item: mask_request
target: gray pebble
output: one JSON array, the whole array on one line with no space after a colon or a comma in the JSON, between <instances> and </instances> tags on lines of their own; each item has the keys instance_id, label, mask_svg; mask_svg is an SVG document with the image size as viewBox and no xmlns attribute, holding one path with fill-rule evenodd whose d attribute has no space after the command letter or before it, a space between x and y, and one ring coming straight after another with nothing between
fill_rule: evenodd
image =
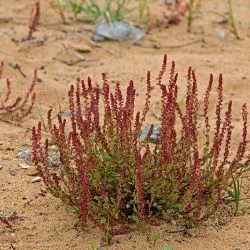
<instances>
[{"instance_id":1,"label":"gray pebble","mask_svg":"<svg viewBox=\"0 0 250 250\"><path fill-rule=\"evenodd\" d=\"M22 169L26 169L30 168L30 164L29 166L25 161L20 161L22 162L19 162L18 166Z\"/></svg>"},{"instance_id":2,"label":"gray pebble","mask_svg":"<svg viewBox=\"0 0 250 250\"><path fill-rule=\"evenodd\" d=\"M151 136L150 134L149 141L154 144L160 143L159 142L159 136L156 134L152 134Z\"/></svg>"},{"instance_id":3,"label":"gray pebble","mask_svg":"<svg viewBox=\"0 0 250 250\"><path fill-rule=\"evenodd\" d=\"M57 151L49 151L48 162L49 160L49 166L52 167L60 167L62 165L60 159L60 153Z\"/></svg>"},{"instance_id":4,"label":"gray pebble","mask_svg":"<svg viewBox=\"0 0 250 250\"><path fill-rule=\"evenodd\" d=\"M99 23L96 27L96 29L92 37L92 40L96 42L106 40L122 41L127 40L133 40L135 44L136 43L140 43L140 42L143 38L145 36L145 32L142 30L131 25L120 22L115 22L111 23Z\"/></svg>"},{"instance_id":5,"label":"gray pebble","mask_svg":"<svg viewBox=\"0 0 250 250\"><path fill-rule=\"evenodd\" d=\"M23 151L22 151L18 153L17 152L17 157L21 158L22 160L27 161L30 159L31 155L31 150L25 150Z\"/></svg>"},{"instance_id":6,"label":"gray pebble","mask_svg":"<svg viewBox=\"0 0 250 250\"><path fill-rule=\"evenodd\" d=\"M219 37L221 39L225 39L226 35L226 34L225 30L218 28L217 28L214 30L218 38Z\"/></svg>"},{"instance_id":7,"label":"gray pebble","mask_svg":"<svg viewBox=\"0 0 250 250\"><path fill-rule=\"evenodd\" d=\"M174 0L164 0L164 3L170 5L174 3L176 1Z\"/></svg>"},{"instance_id":8,"label":"gray pebble","mask_svg":"<svg viewBox=\"0 0 250 250\"><path fill-rule=\"evenodd\" d=\"M71 117L71 111L67 110L63 111L61 113L62 116L67 117ZM83 110L81 113L82 117L84 114Z\"/></svg>"},{"instance_id":9,"label":"gray pebble","mask_svg":"<svg viewBox=\"0 0 250 250\"><path fill-rule=\"evenodd\" d=\"M17 175L17 170L15 169L10 169L9 172L10 175L15 176Z\"/></svg>"}]
</instances>

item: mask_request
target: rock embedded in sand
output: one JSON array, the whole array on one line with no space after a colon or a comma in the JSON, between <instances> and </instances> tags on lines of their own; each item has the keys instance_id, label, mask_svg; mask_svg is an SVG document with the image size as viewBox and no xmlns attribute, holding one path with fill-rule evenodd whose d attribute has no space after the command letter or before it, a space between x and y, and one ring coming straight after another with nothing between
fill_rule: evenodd
<instances>
[{"instance_id":1,"label":"rock embedded in sand","mask_svg":"<svg viewBox=\"0 0 250 250\"><path fill-rule=\"evenodd\" d=\"M28 169L31 167L24 161L20 162L19 162L18 166L22 169Z\"/></svg>"},{"instance_id":2,"label":"rock embedded in sand","mask_svg":"<svg viewBox=\"0 0 250 250\"><path fill-rule=\"evenodd\" d=\"M222 29L218 28L217 28L214 30L218 38L223 39L225 39L227 34L226 35L226 31Z\"/></svg>"},{"instance_id":3,"label":"rock embedded in sand","mask_svg":"<svg viewBox=\"0 0 250 250\"><path fill-rule=\"evenodd\" d=\"M25 150L23 151L22 151L18 153L17 152L17 157L23 159L21 160L28 161L30 159L31 155L31 150Z\"/></svg>"},{"instance_id":4,"label":"rock embedded in sand","mask_svg":"<svg viewBox=\"0 0 250 250\"><path fill-rule=\"evenodd\" d=\"M17 175L17 170L15 169L10 169L9 172L10 175L15 176Z\"/></svg>"},{"instance_id":5,"label":"rock embedded in sand","mask_svg":"<svg viewBox=\"0 0 250 250\"><path fill-rule=\"evenodd\" d=\"M177 224L176 220L172 219L171 222L172 225L177 225Z\"/></svg>"},{"instance_id":6,"label":"rock embedded in sand","mask_svg":"<svg viewBox=\"0 0 250 250\"><path fill-rule=\"evenodd\" d=\"M132 40L135 44L139 44L144 37L146 33L142 30L131 25L125 23L119 22L112 22L110 23L100 23L97 25L93 35L91 39L96 42L107 40L119 41Z\"/></svg>"},{"instance_id":7,"label":"rock embedded in sand","mask_svg":"<svg viewBox=\"0 0 250 250\"><path fill-rule=\"evenodd\" d=\"M38 174L38 172L35 166L30 166L30 168L25 171L26 175L30 176L34 176Z\"/></svg>"},{"instance_id":8,"label":"rock embedded in sand","mask_svg":"<svg viewBox=\"0 0 250 250\"><path fill-rule=\"evenodd\" d=\"M87 53L91 52L91 47L83 43L71 43L73 44L69 44L69 47L81 53Z\"/></svg>"},{"instance_id":9,"label":"rock embedded in sand","mask_svg":"<svg viewBox=\"0 0 250 250\"><path fill-rule=\"evenodd\" d=\"M40 182L42 179L41 177L37 176L32 179L32 183Z\"/></svg>"}]
</instances>

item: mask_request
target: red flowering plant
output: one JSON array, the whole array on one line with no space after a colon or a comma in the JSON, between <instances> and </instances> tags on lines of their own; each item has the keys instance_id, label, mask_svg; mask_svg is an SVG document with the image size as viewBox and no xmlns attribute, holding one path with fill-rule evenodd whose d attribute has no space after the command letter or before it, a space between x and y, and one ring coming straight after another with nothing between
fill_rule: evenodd
<instances>
[{"instance_id":1,"label":"red flowering plant","mask_svg":"<svg viewBox=\"0 0 250 250\"><path fill-rule=\"evenodd\" d=\"M32 111L35 102L36 96L34 89L35 89L35 85L37 80L37 73L35 70L32 82L29 88L24 97L19 96L13 100L11 98L12 90L11 86L12 87L11 83L8 78L7 80L6 78L6 90L2 92L1 90L0 92L0 119L5 120L14 120L19 121L23 118L29 115ZM0 64L0 84L1 82L2 75L3 73L4 64L2 61Z\"/></svg>"},{"instance_id":2,"label":"red flowering plant","mask_svg":"<svg viewBox=\"0 0 250 250\"><path fill-rule=\"evenodd\" d=\"M121 90L119 82L112 91L106 75L102 74L103 84L101 88L93 84L90 78L86 81L78 79L75 85L71 85L69 92L70 124L58 114L58 121L54 123L51 118L52 110L48 111L48 127L52 138L43 140L41 130L41 122L37 127L33 127L33 160L49 191L77 213L83 226L92 222L112 234L129 232L130 223L152 222L156 218L168 220L179 214L194 221L198 221L214 213L222 202L228 189L232 183L232 174L236 179L249 169L250 160L244 157L247 144L247 108L245 103L242 107L242 118L243 122L242 137L236 153L231 152L230 148L232 133L232 101L229 101L224 118L222 114L223 94L223 80L220 74L217 90L218 95L216 109L216 119L215 128L211 129L208 113L209 97L212 89L213 79L212 74L204 97L202 110L198 97L197 84L195 74L191 67L188 70L185 104L181 106L178 100L178 87L174 61L170 69L169 82L164 84L162 79L166 72L167 60L165 55L161 71L157 79L156 87L161 91L161 124L156 128L154 124L147 130L146 135L142 139L142 131L150 105L152 87L150 72L147 73L147 89L145 95L145 104L142 111L135 112L135 103L136 91L133 81L129 82L126 93ZM61 167L59 172L50 168L48 157L51 143L56 146L60 155ZM200 132L197 125L199 116L203 117L205 130ZM156 129L158 131L156 144L150 143Z\"/></svg>"}]
</instances>

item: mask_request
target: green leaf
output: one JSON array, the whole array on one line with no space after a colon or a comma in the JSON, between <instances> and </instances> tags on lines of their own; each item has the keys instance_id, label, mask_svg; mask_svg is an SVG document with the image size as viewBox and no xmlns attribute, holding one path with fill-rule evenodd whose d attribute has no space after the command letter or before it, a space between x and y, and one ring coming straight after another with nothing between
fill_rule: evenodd
<instances>
[{"instance_id":1,"label":"green leaf","mask_svg":"<svg viewBox=\"0 0 250 250\"><path fill-rule=\"evenodd\" d=\"M116 200L112 197L110 197L110 200L112 204L115 204L116 202Z\"/></svg>"},{"instance_id":2,"label":"green leaf","mask_svg":"<svg viewBox=\"0 0 250 250\"><path fill-rule=\"evenodd\" d=\"M110 161L111 159L111 157L106 153L104 153L102 158L103 158L104 161Z\"/></svg>"},{"instance_id":3,"label":"green leaf","mask_svg":"<svg viewBox=\"0 0 250 250\"><path fill-rule=\"evenodd\" d=\"M139 220L137 216L135 215L130 215L132 216L128 216L128 219L133 222L137 222Z\"/></svg>"},{"instance_id":4,"label":"green leaf","mask_svg":"<svg viewBox=\"0 0 250 250\"><path fill-rule=\"evenodd\" d=\"M77 213L79 209L77 207L71 206L73 207L68 207L67 209L69 213L74 215L75 214Z\"/></svg>"},{"instance_id":5,"label":"green leaf","mask_svg":"<svg viewBox=\"0 0 250 250\"><path fill-rule=\"evenodd\" d=\"M105 217L101 217L101 219L100 220L102 224L106 224L107 223L107 219Z\"/></svg>"}]
</instances>

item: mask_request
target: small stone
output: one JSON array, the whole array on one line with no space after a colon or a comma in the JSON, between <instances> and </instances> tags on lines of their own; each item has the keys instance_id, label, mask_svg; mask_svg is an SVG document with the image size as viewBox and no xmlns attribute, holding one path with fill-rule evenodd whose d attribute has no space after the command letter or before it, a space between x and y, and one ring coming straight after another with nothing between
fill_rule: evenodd
<instances>
[{"instance_id":1,"label":"small stone","mask_svg":"<svg viewBox=\"0 0 250 250\"><path fill-rule=\"evenodd\" d=\"M18 164L20 168L24 169L28 169L31 167L25 162L19 162L19 164Z\"/></svg>"},{"instance_id":2,"label":"small stone","mask_svg":"<svg viewBox=\"0 0 250 250\"><path fill-rule=\"evenodd\" d=\"M97 25L93 35L91 39L96 42L107 40L121 41L128 40L133 40L135 45L136 44L140 44L140 42L143 38L145 36L145 32L141 29L135 27L135 26L120 22L113 22L109 23L100 23Z\"/></svg>"},{"instance_id":3,"label":"small stone","mask_svg":"<svg viewBox=\"0 0 250 250\"><path fill-rule=\"evenodd\" d=\"M81 53L89 53L91 52L91 48L87 45L82 43L79 43L75 44L70 44L70 47L75 50Z\"/></svg>"},{"instance_id":4,"label":"small stone","mask_svg":"<svg viewBox=\"0 0 250 250\"><path fill-rule=\"evenodd\" d=\"M154 125L153 128L153 132L157 133L158 132L159 134L161 127L161 125L157 124L159 125Z\"/></svg>"},{"instance_id":5,"label":"small stone","mask_svg":"<svg viewBox=\"0 0 250 250\"><path fill-rule=\"evenodd\" d=\"M183 219L185 217L181 214L177 214L177 216L179 219Z\"/></svg>"},{"instance_id":6,"label":"small stone","mask_svg":"<svg viewBox=\"0 0 250 250\"><path fill-rule=\"evenodd\" d=\"M160 139L159 137L161 126L162 125L153 125L153 129L152 133L149 137L149 140L150 142L155 144L159 143ZM144 128L141 132L140 136L140 140L145 140L148 135L150 128L151 127L148 127Z\"/></svg>"},{"instance_id":7,"label":"small stone","mask_svg":"<svg viewBox=\"0 0 250 250\"><path fill-rule=\"evenodd\" d=\"M60 167L61 165L60 157L60 153L57 151L52 151L50 152L49 153L49 158L48 156L49 166L52 167Z\"/></svg>"},{"instance_id":8,"label":"small stone","mask_svg":"<svg viewBox=\"0 0 250 250\"><path fill-rule=\"evenodd\" d=\"M0 165L0 170L4 168L2 167L4 166Z\"/></svg>"},{"instance_id":9,"label":"small stone","mask_svg":"<svg viewBox=\"0 0 250 250\"><path fill-rule=\"evenodd\" d=\"M30 176L34 176L38 174L38 172L35 166L30 166L30 168L25 171L26 175Z\"/></svg>"},{"instance_id":10,"label":"small stone","mask_svg":"<svg viewBox=\"0 0 250 250\"><path fill-rule=\"evenodd\" d=\"M140 136L140 140L142 140L146 139L147 136L149 131L149 128L145 128L141 131Z\"/></svg>"},{"instance_id":11,"label":"small stone","mask_svg":"<svg viewBox=\"0 0 250 250\"><path fill-rule=\"evenodd\" d=\"M50 148L51 151L58 151L58 147L56 145L52 145Z\"/></svg>"},{"instance_id":12,"label":"small stone","mask_svg":"<svg viewBox=\"0 0 250 250\"><path fill-rule=\"evenodd\" d=\"M149 139L151 143L152 143L156 144L159 143L159 136L157 134L153 134L151 135L150 135Z\"/></svg>"},{"instance_id":13,"label":"small stone","mask_svg":"<svg viewBox=\"0 0 250 250\"><path fill-rule=\"evenodd\" d=\"M171 223L172 225L176 225L178 223L173 219L172 218Z\"/></svg>"},{"instance_id":14,"label":"small stone","mask_svg":"<svg viewBox=\"0 0 250 250\"><path fill-rule=\"evenodd\" d=\"M71 111L67 110L63 111L62 110L61 115L65 117L70 117L71 115Z\"/></svg>"},{"instance_id":15,"label":"small stone","mask_svg":"<svg viewBox=\"0 0 250 250\"><path fill-rule=\"evenodd\" d=\"M226 35L226 32L222 29L217 28L214 30L218 38L219 37L221 39L225 39Z\"/></svg>"},{"instance_id":16,"label":"small stone","mask_svg":"<svg viewBox=\"0 0 250 250\"><path fill-rule=\"evenodd\" d=\"M191 230L190 230L186 228L185 230L184 228L184 233L183 231L184 236L189 237L194 237L194 235Z\"/></svg>"},{"instance_id":17,"label":"small stone","mask_svg":"<svg viewBox=\"0 0 250 250\"><path fill-rule=\"evenodd\" d=\"M168 5L170 5L174 3L176 1L172 0L164 0L164 3Z\"/></svg>"},{"instance_id":18,"label":"small stone","mask_svg":"<svg viewBox=\"0 0 250 250\"><path fill-rule=\"evenodd\" d=\"M23 150L25 151L20 151L22 152L17 153L17 157L18 157L24 160L24 161L28 161L30 159L31 155L31 150Z\"/></svg>"},{"instance_id":19,"label":"small stone","mask_svg":"<svg viewBox=\"0 0 250 250\"><path fill-rule=\"evenodd\" d=\"M10 175L15 176L17 175L17 170L15 169L10 169L9 172Z\"/></svg>"},{"instance_id":20,"label":"small stone","mask_svg":"<svg viewBox=\"0 0 250 250\"><path fill-rule=\"evenodd\" d=\"M218 224L221 226L223 226L227 224L227 220L222 218L221 217L218 221Z\"/></svg>"},{"instance_id":21,"label":"small stone","mask_svg":"<svg viewBox=\"0 0 250 250\"><path fill-rule=\"evenodd\" d=\"M32 183L40 182L42 179L41 177L37 176L32 179Z\"/></svg>"}]
</instances>

